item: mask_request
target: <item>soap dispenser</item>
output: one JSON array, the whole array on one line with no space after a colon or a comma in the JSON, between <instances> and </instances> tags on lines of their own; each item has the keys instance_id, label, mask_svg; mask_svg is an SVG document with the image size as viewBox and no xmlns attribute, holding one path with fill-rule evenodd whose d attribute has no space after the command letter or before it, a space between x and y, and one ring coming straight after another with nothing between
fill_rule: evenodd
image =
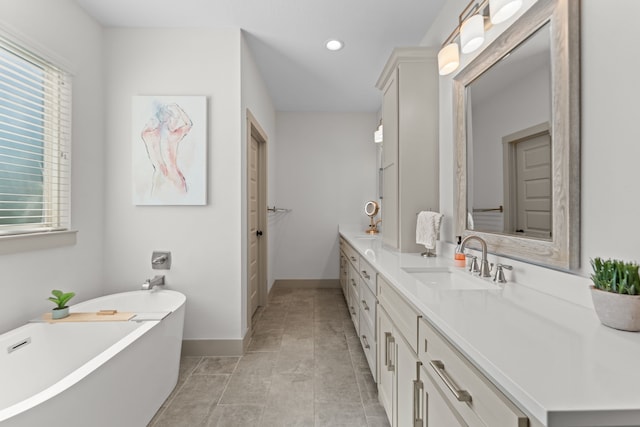
<instances>
[{"instance_id":1,"label":"soap dispenser","mask_svg":"<svg viewBox=\"0 0 640 427\"><path fill-rule=\"evenodd\" d=\"M456 236L457 238L457 245L455 249L454 256L455 265L459 267L465 267L466 263L466 257L461 248L462 236Z\"/></svg>"}]
</instances>

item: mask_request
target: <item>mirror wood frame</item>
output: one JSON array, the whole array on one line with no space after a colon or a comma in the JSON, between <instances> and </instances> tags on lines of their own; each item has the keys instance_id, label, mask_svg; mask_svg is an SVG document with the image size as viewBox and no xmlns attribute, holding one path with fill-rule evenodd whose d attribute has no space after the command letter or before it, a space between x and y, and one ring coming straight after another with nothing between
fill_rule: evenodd
<instances>
[{"instance_id":1,"label":"mirror wood frame","mask_svg":"<svg viewBox=\"0 0 640 427\"><path fill-rule=\"evenodd\" d=\"M580 259L580 74L579 49L580 0L539 0L515 22L501 34L470 63L456 75L453 81L453 100L456 149L456 171L458 190L456 197L457 206L456 219L456 234L464 236L471 234L478 235L486 241L490 252L525 261L566 270L579 269ZM547 240L503 234L468 230L466 226L467 212L467 145L466 89L468 85L548 22L550 22L552 111L552 208L552 240Z\"/></svg>"}]
</instances>

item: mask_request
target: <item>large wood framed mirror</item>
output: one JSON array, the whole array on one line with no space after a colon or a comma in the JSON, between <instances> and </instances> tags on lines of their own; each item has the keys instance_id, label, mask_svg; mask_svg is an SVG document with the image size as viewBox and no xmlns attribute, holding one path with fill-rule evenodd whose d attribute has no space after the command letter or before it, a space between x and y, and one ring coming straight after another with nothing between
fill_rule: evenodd
<instances>
[{"instance_id":1,"label":"large wood framed mirror","mask_svg":"<svg viewBox=\"0 0 640 427\"><path fill-rule=\"evenodd\" d=\"M457 200L456 231L459 235L477 234L486 241L490 252L525 261L571 271L579 267L580 195L580 127L579 0L539 0L458 74L453 80L456 151Z\"/></svg>"}]
</instances>

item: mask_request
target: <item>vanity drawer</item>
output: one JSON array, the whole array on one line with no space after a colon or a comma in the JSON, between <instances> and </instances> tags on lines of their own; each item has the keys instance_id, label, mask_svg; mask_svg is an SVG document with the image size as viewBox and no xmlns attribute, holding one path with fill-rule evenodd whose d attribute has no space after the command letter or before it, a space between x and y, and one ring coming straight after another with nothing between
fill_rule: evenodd
<instances>
[{"instance_id":1,"label":"vanity drawer","mask_svg":"<svg viewBox=\"0 0 640 427\"><path fill-rule=\"evenodd\" d=\"M425 368L450 404L456 409L469 425L476 425L480 422L485 426L524 427L528 426L528 418L479 371L425 320L419 319L419 358Z\"/></svg>"},{"instance_id":2,"label":"vanity drawer","mask_svg":"<svg viewBox=\"0 0 640 427\"><path fill-rule=\"evenodd\" d=\"M360 323L362 324L364 318L368 322L370 326L371 332L375 332L373 325L375 325L375 318L376 305L377 301L375 296L373 292L364 283L364 279L361 279L361 285L359 291L359 299L361 320Z\"/></svg>"},{"instance_id":3,"label":"vanity drawer","mask_svg":"<svg viewBox=\"0 0 640 427\"><path fill-rule=\"evenodd\" d=\"M359 271L365 285L375 294L376 271L365 259L361 257L359 261Z\"/></svg>"},{"instance_id":4,"label":"vanity drawer","mask_svg":"<svg viewBox=\"0 0 640 427\"><path fill-rule=\"evenodd\" d=\"M377 275L378 293L377 295L379 303L387 312L393 320L401 334L403 335L416 355L418 352L417 346L418 334L418 314L395 290L392 285L387 282L380 274Z\"/></svg>"},{"instance_id":5,"label":"vanity drawer","mask_svg":"<svg viewBox=\"0 0 640 427\"><path fill-rule=\"evenodd\" d=\"M359 324L359 335L362 346L374 380L376 380L376 359L377 355L376 350L376 336L372 329L372 327L363 315L361 310L360 315L361 320Z\"/></svg>"},{"instance_id":6,"label":"vanity drawer","mask_svg":"<svg viewBox=\"0 0 640 427\"><path fill-rule=\"evenodd\" d=\"M357 290L357 286L349 286L349 294L350 292L348 303L348 307L355 329L358 334L359 330L359 302Z\"/></svg>"},{"instance_id":7,"label":"vanity drawer","mask_svg":"<svg viewBox=\"0 0 640 427\"><path fill-rule=\"evenodd\" d=\"M345 241L341 246L341 248L347 257L348 261L354 266L357 271L359 271L359 267L360 257L357 251L354 249Z\"/></svg>"}]
</instances>

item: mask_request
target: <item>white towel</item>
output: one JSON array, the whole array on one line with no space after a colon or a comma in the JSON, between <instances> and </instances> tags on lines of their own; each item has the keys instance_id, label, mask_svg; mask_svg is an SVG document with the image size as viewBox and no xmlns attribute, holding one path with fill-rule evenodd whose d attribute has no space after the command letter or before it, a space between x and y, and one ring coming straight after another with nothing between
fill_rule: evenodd
<instances>
[{"instance_id":1,"label":"white towel","mask_svg":"<svg viewBox=\"0 0 640 427\"><path fill-rule=\"evenodd\" d=\"M432 250L436 248L436 241L439 235L440 224L444 215L438 212L422 211L418 214L416 228L416 243L424 245L426 249Z\"/></svg>"}]
</instances>

